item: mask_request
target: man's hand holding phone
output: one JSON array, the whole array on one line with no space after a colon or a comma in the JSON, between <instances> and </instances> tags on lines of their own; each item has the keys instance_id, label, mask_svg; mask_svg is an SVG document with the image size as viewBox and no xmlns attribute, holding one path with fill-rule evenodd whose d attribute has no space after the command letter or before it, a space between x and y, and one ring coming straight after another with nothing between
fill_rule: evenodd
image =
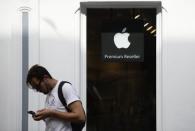
<instances>
[{"instance_id":1,"label":"man's hand holding phone","mask_svg":"<svg viewBox=\"0 0 195 131\"><path fill-rule=\"evenodd\" d=\"M40 116L38 112L36 113L33 111L28 111L27 113L32 115L32 118L36 121L37 121L41 120Z\"/></svg>"},{"instance_id":2,"label":"man's hand holding phone","mask_svg":"<svg viewBox=\"0 0 195 131\"><path fill-rule=\"evenodd\" d=\"M27 113L32 115L32 117L35 117L36 115L37 114L33 111L28 111Z\"/></svg>"},{"instance_id":3,"label":"man's hand holding phone","mask_svg":"<svg viewBox=\"0 0 195 131\"><path fill-rule=\"evenodd\" d=\"M28 111L28 113L32 115L33 119L36 121L43 120L48 117L51 116L51 115L53 111L53 109L49 109L45 108L41 110L39 110L35 113L34 111Z\"/></svg>"}]
</instances>

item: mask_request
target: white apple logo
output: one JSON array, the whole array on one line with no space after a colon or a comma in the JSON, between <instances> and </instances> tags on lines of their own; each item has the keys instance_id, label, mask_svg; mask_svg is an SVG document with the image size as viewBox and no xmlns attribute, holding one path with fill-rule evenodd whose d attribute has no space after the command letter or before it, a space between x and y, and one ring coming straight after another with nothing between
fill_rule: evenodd
<instances>
[{"instance_id":1,"label":"white apple logo","mask_svg":"<svg viewBox=\"0 0 195 131\"><path fill-rule=\"evenodd\" d=\"M130 45L131 44L128 40L128 38L130 35L130 33L125 33L126 29L126 28L127 27L123 28L122 33L116 33L114 36L114 42L117 48L119 49L123 48L127 49Z\"/></svg>"}]
</instances>

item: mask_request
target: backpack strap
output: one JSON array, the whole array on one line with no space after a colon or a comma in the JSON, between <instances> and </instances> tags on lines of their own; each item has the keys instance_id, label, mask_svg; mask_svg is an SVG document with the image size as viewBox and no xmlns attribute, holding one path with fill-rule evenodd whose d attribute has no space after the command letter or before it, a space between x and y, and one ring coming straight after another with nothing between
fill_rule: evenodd
<instances>
[{"instance_id":1,"label":"backpack strap","mask_svg":"<svg viewBox=\"0 0 195 131\"><path fill-rule=\"evenodd\" d=\"M69 82L65 81L61 81L58 87L58 96L61 102L69 113L70 111L70 110L67 105L66 101L63 95L62 88L65 83L67 83L71 85L73 85Z\"/></svg>"},{"instance_id":2,"label":"backpack strap","mask_svg":"<svg viewBox=\"0 0 195 131\"><path fill-rule=\"evenodd\" d=\"M70 111L70 110L67 105L66 101L63 95L62 88L65 83L67 83L73 85L69 82L65 81L61 81L58 87L58 96L61 102L69 113ZM83 129L85 125L85 120L84 122L74 123L76 122L71 122L72 131L82 131L82 129Z\"/></svg>"}]
</instances>

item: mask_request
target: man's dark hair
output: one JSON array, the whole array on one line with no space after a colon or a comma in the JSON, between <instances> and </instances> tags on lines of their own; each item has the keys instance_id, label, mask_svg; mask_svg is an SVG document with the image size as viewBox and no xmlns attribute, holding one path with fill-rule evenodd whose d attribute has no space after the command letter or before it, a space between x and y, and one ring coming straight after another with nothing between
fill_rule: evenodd
<instances>
[{"instance_id":1,"label":"man's dark hair","mask_svg":"<svg viewBox=\"0 0 195 131\"><path fill-rule=\"evenodd\" d=\"M33 77L39 79L37 80L42 80L44 76L45 75L46 75L50 78L52 78L52 77L48 71L47 70L47 69L37 64L33 66L32 66L28 72L27 76L26 83L28 86L30 84Z\"/></svg>"}]
</instances>

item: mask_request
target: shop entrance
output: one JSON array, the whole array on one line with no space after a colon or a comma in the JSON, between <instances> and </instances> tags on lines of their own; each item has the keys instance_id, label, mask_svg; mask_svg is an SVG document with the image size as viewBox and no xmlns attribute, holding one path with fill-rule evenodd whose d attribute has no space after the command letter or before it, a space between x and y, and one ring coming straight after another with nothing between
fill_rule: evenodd
<instances>
[{"instance_id":1,"label":"shop entrance","mask_svg":"<svg viewBox=\"0 0 195 131\"><path fill-rule=\"evenodd\" d=\"M157 9L153 7L154 8L129 7L131 8L112 7L96 8L86 8L86 60L86 95L87 123L87 130L92 131L156 131L157 127L157 112L157 99L156 95L157 89L157 55L157 22Z\"/></svg>"}]
</instances>

